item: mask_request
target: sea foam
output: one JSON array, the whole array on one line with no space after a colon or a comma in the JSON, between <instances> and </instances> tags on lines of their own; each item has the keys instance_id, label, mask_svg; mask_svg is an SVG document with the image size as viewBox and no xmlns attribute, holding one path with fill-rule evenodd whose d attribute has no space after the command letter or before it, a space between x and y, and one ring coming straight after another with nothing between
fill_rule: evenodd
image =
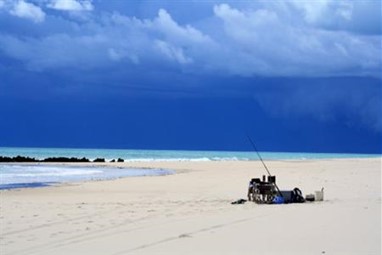
<instances>
[{"instance_id":1,"label":"sea foam","mask_svg":"<svg viewBox=\"0 0 382 255\"><path fill-rule=\"evenodd\" d=\"M174 173L173 171L162 169L136 169L128 168L106 167L95 167L73 166L51 166L15 164L4 164L0 166L0 189L5 189L23 187L39 187L54 183L76 182L94 180L104 180L115 179L125 177L148 176L168 175Z\"/></svg>"}]
</instances>

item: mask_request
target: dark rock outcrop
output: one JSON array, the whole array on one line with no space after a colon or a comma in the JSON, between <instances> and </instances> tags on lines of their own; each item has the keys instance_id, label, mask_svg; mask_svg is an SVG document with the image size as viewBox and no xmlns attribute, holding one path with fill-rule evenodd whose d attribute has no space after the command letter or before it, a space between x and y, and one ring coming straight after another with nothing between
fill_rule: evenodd
<instances>
[{"instance_id":1,"label":"dark rock outcrop","mask_svg":"<svg viewBox=\"0 0 382 255\"><path fill-rule=\"evenodd\" d=\"M92 161L94 162L105 162L105 159L103 158L97 158Z\"/></svg>"},{"instance_id":2,"label":"dark rock outcrop","mask_svg":"<svg viewBox=\"0 0 382 255\"><path fill-rule=\"evenodd\" d=\"M74 162L90 162L90 160L84 157L83 158L79 158L71 157L72 158L64 157L51 157L40 160L35 158L27 157L23 156L9 157L0 156L0 162L15 163L21 163L40 162L57 162L61 163Z\"/></svg>"},{"instance_id":3,"label":"dark rock outcrop","mask_svg":"<svg viewBox=\"0 0 382 255\"><path fill-rule=\"evenodd\" d=\"M26 157L22 156L10 157L6 157L0 156L0 162L38 162L40 161L34 158Z\"/></svg>"}]
</instances>

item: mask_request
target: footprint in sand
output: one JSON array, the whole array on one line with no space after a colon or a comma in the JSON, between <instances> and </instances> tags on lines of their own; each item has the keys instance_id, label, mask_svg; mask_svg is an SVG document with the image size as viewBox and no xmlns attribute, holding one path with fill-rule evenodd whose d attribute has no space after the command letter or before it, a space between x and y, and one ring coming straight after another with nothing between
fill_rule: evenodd
<instances>
[{"instance_id":1,"label":"footprint in sand","mask_svg":"<svg viewBox=\"0 0 382 255\"><path fill-rule=\"evenodd\" d=\"M179 235L179 238L191 238L192 236L188 234L183 234Z\"/></svg>"}]
</instances>

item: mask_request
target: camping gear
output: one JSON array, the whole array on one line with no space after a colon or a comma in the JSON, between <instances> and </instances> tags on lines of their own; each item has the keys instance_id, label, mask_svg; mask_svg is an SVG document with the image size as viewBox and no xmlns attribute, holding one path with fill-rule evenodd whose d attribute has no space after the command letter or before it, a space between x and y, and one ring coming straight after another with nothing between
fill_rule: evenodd
<instances>
[{"instance_id":1,"label":"camping gear","mask_svg":"<svg viewBox=\"0 0 382 255\"><path fill-rule=\"evenodd\" d=\"M258 178L252 178L251 181L252 186L249 192L249 199L259 204L269 204L276 203L274 204L293 203L302 203L306 201L300 189L295 187L293 190L285 190L281 191L276 189L276 185L275 182L266 182L262 181ZM269 176L268 180L274 181L276 180L275 176Z\"/></svg>"},{"instance_id":2,"label":"camping gear","mask_svg":"<svg viewBox=\"0 0 382 255\"><path fill-rule=\"evenodd\" d=\"M250 186L248 193L248 199L253 201L257 203L264 203L268 204L277 203L301 203L305 202L305 198L304 198L300 189L295 188L291 191L280 191L276 183L276 176L272 176L268 168L263 160L252 139L251 139L247 133L247 137L258 156L260 160L268 174L267 182L265 174L262 177L262 181L258 178L251 179ZM323 198L323 192L322 194L322 200Z\"/></svg>"}]
</instances>

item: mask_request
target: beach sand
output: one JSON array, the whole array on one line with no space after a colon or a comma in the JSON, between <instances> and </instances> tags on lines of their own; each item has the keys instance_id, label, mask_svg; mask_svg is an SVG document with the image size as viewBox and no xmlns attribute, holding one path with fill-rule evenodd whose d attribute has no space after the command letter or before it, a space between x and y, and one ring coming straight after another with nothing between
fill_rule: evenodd
<instances>
[{"instance_id":1,"label":"beach sand","mask_svg":"<svg viewBox=\"0 0 382 255\"><path fill-rule=\"evenodd\" d=\"M299 187L305 195L325 187L325 200L321 202L277 205L260 205L250 202L240 205L231 205L232 201L246 197L248 182L252 177L260 177L266 173L259 161L175 162L131 162L111 165L120 166L174 169L178 173L168 176L123 178L118 180L63 184L52 187L1 191L0 221L1 225L0 255L16 254L20 255L75 254L109 255L126 254L360 254L381 254L381 158L369 159L351 159L284 161L271 161L266 162L273 175L277 176L278 187L283 190Z\"/></svg>"}]
</instances>

